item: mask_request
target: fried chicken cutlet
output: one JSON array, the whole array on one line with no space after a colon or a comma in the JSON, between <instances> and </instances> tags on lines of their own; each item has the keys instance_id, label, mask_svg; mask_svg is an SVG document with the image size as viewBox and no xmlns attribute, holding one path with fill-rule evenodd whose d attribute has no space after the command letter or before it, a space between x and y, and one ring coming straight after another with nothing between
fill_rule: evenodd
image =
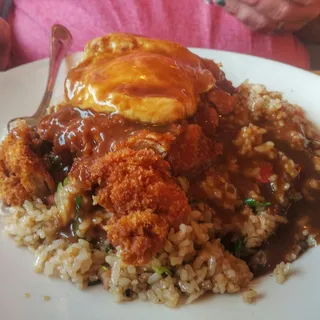
<instances>
[{"instance_id":1,"label":"fried chicken cutlet","mask_svg":"<svg viewBox=\"0 0 320 320\"><path fill-rule=\"evenodd\" d=\"M115 246L119 244L125 253L123 258L129 263L139 265L145 263L163 246L166 235L170 227L178 227L186 218L190 211L187 198L182 190L171 175L169 163L152 150L139 150L123 149L89 161L76 161L70 173L70 178L73 184L82 176L86 177L78 184L82 190L95 188L95 202L114 214L106 227L108 237ZM136 226L138 230L134 231Z\"/></svg>"},{"instance_id":2,"label":"fried chicken cutlet","mask_svg":"<svg viewBox=\"0 0 320 320\"><path fill-rule=\"evenodd\" d=\"M30 200L39 198L43 198L51 193L55 193L55 184L47 169L45 162L36 154L42 141L37 138L35 131L28 127L24 122L20 122L18 127L11 131L2 143L0 151L0 197L6 205L22 205L25 200Z\"/></svg>"}]
</instances>

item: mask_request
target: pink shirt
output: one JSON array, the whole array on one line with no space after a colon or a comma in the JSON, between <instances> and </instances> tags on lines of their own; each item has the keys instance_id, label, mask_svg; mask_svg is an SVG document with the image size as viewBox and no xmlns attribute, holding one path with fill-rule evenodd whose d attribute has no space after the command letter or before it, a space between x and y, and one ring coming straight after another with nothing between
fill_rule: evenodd
<instances>
[{"instance_id":1,"label":"pink shirt","mask_svg":"<svg viewBox=\"0 0 320 320\"><path fill-rule=\"evenodd\" d=\"M12 30L12 50L13 54L11 64L13 66L47 57L49 52L49 43L48 39L51 27L55 23L60 23L69 28L73 35L74 41L72 52L82 50L86 42L91 39L112 32L119 31L140 34L153 37L177 41L186 46L209 48L245 53L277 60L303 68L309 68L309 59L307 51L303 44L293 35L269 35L252 32L221 8L207 4L202 0L63 0L14 0L14 6L9 20Z\"/></svg>"}]
</instances>

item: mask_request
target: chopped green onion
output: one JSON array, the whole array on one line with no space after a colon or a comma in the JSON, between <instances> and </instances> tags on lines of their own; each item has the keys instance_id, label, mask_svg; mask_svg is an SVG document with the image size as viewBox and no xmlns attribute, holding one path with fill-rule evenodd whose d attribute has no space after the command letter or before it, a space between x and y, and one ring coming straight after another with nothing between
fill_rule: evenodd
<instances>
[{"instance_id":1,"label":"chopped green onion","mask_svg":"<svg viewBox=\"0 0 320 320\"><path fill-rule=\"evenodd\" d=\"M99 280L90 281L88 282L88 286L94 286L100 284L101 284L101 280L97 279Z\"/></svg>"},{"instance_id":2,"label":"chopped green onion","mask_svg":"<svg viewBox=\"0 0 320 320\"><path fill-rule=\"evenodd\" d=\"M60 194L63 188L61 181L59 184L58 182L57 189L57 190L54 196L54 198L55 202L58 207L60 206Z\"/></svg>"},{"instance_id":3,"label":"chopped green onion","mask_svg":"<svg viewBox=\"0 0 320 320\"><path fill-rule=\"evenodd\" d=\"M66 177L63 181L63 186L66 186L68 183L68 177Z\"/></svg>"},{"instance_id":4,"label":"chopped green onion","mask_svg":"<svg viewBox=\"0 0 320 320\"><path fill-rule=\"evenodd\" d=\"M62 189L63 188L63 184L60 182L59 182L57 187L57 191Z\"/></svg>"},{"instance_id":5,"label":"chopped green onion","mask_svg":"<svg viewBox=\"0 0 320 320\"><path fill-rule=\"evenodd\" d=\"M82 204L82 197L79 195L78 194L75 198L75 204L76 214L77 216L81 208Z\"/></svg>"},{"instance_id":6,"label":"chopped green onion","mask_svg":"<svg viewBox=\"0 0 320 320\"><path fill-rule=\"evenodd\" d=\"M234 247L234 255L239 258L241 254L242 246L243 248L243 243L241 239L239 239L235 242Z\"/></svg>"},{"instance_id":7,"label":"chopped green onion","mask_svg":"<svg viewBox=\"0 0 320 320\"><path fill-rule=\"evenodd\" d=\"M101 266L99 271L106 272L108 269L106 266Z\"/></svg>"},{"instance_id":8,"label":"chopped green onion","mask_svg":"<svg viewBox=\"0 0 320 320\"><path fill-rule=\"evenodd\" d=\"M252 208L265 207L270 207L271 205L271 203L269 202L259 202L251 198L249 198L244 201L245 205L246 204Z\"/></svg>"},{"instance_id":9,"label":"chopped green onion","mask_svg":"<svg viewBox=\"0 0 320 320\"><path fill-rule=\"evenodd\" d=\"M166 267L152 267L153 271L159 275L163 276L164 275L171 276L172 274L172 272Z\"/></svg>"},{"instance_id":10,"label":"chopped green onion","mask_svg":"<svg viewBox=\"0 0 320 320\"><path fill-rule=\"evenodd\" d=\"M82 204L82 197L79 195L78 194L75 198L75 218L73 223L72 224L72 229L74 233L75 234L76 234L79 227L79 220L78 222L79 215L78 217Z\"/></svg>"}]
</instances>

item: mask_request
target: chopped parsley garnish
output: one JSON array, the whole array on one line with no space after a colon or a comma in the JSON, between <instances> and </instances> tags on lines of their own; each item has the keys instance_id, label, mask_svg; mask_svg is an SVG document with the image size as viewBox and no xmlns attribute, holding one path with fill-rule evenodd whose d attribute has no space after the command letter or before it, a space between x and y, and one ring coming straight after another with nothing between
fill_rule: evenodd
<instances>
[{"instance_id":1,"label":"chopped parsley garnish","mask_svg":"<svg viewBox=\"0 0 320 320\"><path fill-rule=\"evenodd\" d=\"M153 271L159 275L163 276L164 275L171 276L172 274L172 272L166 267L152 267Z\"/></svg>"},{"instance_id":2,"label":"chopped parsley garnish","mask_svg":"<svg viewBox=\"0 0 320 320\"><path fill-rule=\"evenodd\" d=\"M245 205L246 204L252 208L266 207L270 207L271 205L271 203L269 202L259 202L254 199L250 198L249 198L244 201Z\"/></svg>"},{"instance_id":3,"label":"chopped parsley garnish","mask_svg":"<svg viewBox=\"0 0 320 320\"><path fill-rule=\"evenodd\" d=\"M240 258L241 252L243 245L243 241L240 239L239 239L235 242L234 247L234 255L239 258Z\"/></svg>"},{"instance_id":4,"label":"chopped parsley garnish","mask_svg":"<svg viewBox=\"0 0 320 320\"><path fill-rule=\"evenodd\" d=\"M75 198L75 203L76 217L81 209L82 203L82 197L79 195L78 194Z\"/></svg>"},{"instance_id":5,"label":"chopped parsley garnish","mask_svg":"<svg viewBox=\"0 0 320 320\"><path fill-rule=\"evenodd\" d=\"M109 269L105 266L101 266L99 271L101 272L105 272Z\"/></svg>"}]
</instances>

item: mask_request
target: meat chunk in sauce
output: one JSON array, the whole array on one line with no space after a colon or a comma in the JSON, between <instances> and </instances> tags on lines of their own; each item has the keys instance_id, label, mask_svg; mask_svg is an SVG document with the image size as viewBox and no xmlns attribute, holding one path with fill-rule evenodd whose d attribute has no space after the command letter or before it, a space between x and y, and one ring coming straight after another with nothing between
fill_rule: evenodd
<instances>
[{"instance_id":1,"label":"meat chunk in sauce","mask_svg":"<svg viewBox=\"0 0 320 320\"><path fill-rule=\"evenodd\" d=\"M225 73L221 70L220 66L212 60L210 59L202 59L202 62L205 68L207 68L212 73L216 80L216 86L226 92L230 94L234 94L235 93L235 89L233 86L231 81L227 80Z\"/></svg>"},{"instance_id":2,"label":"meat chunk in sauce","mask_svg":"<svg viewBox=\"0 0 320 320\"><path fill-rule=\"evenodd\" d=\"M177 138L168 155L168 160L175 175L189 175L196 174L207 168L215 160L218 155L222 153L222 145L213 141L204 135L203 131L199 125L194 124L186 126L185 131Z\"/></svg>"},{"instance_id":3,"label":"meat chunk in sauce","mask_svg":"<svg viewBox=\"0 0 320 320\"><path fill-rule=\"evenodd\" d=\"M199 107L198 111L194 118L195 123L199 125L202 129L206 136L213 138L215 134L217 128L219 124L219 116L215 108L211 107L208 107L207 105L203 105Z\"/></svg>"},{"instance_id":4,"label":"meat chunk in sauce","mask_svg":"<svg viewBox=\"0 0 320 320\"><path fill-rule=\"evenodd\" d=\"M234 103L235 101L234 97L225 91L220 88L216 86L215 87L211 89L208 93L208 99L213 103L219 114L224 115L230 114L233 110L235 105Z\"/></svg>"}]
</instances>

